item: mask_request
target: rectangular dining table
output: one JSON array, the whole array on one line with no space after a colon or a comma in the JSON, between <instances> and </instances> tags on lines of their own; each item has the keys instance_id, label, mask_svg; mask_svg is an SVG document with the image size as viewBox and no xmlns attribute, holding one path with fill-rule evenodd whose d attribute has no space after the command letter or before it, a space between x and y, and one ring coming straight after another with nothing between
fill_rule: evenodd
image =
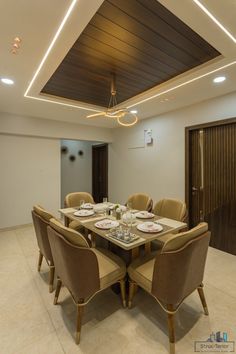
<instances>
[{"instance_id":1,"label":"rectangular dining table","mask_svg":"<svg viewBox=\"0 0 236 354\"><path fill-rule=\"evenodd\" d=\"M81 217L73 215L78 210L75 208L66 208L58 210L66 219L72 220L70 221L76 220L79 224L85 228L86 232L91 234L92 241L92 245L95 246L96 242L96 234L126 251L130 251L132 260L136 258L139 254L140 246L144 245L145 253L151 252L151 241L157 240L164 244L167 234L176 233L180 230L184 229L188 226L186 223L177 221L172 219L164 218L159 216L155 216L150 219L136 219L131 229L131 233L138 237L138 239L130 243L126 243L110 236L109 234L109 230L100 229L95 226L96 222L101 220L106 219L116 220L114 216L108 215L104 216L104 215L95 214L91 216ZM136 226L141 223L146 221L157 221L163 228L163 230L157 233L149 233L143 232L138 230ZM125 225L122 220L117 220L121 225Z\"/></svg>"}]
</instances>

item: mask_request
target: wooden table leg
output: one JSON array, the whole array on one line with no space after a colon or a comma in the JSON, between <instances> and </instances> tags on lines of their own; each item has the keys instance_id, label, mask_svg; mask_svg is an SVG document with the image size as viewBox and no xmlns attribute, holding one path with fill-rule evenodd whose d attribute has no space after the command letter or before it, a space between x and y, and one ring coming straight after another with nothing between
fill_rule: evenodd
<instances>
[{"instance_id":1,"label":"wooden table leg","mask_svg":"<svg viewBox=\"0 0 236 354\"><path fill-rule=\"evenodd\" d=\"M131 263L134 259L138 258L140 252L140 248L138 247L134 248L131 251ZM135 295L138 289L138 288L137 284L134 284L133 289L133 295Z\"/></svg>"},{"instance_id":2,"label":"wooden table leg","mask_svg":"<svg viewBox=\"0 0 236 354\"><path fill-rule=\"evenodd\" d=\"M139 247L136 247L132 249L131 252L131 262L139 256L139 250L140 252Z\"/></svg>"},{"instance_id":3,"label":"wooden table leg","mask_svg":"<svg viewBox=\"0 0 236 354\"><path fill-rule=\"evenodd\" d=\"M151 252L151 242L149 242L145 244L145 255L152 253Z\"/></svg>"},{"instance_id":4,"label":"wooden table leg","mask_svg":"<svg viewBox=\"0 0 236 354\"><path fill-rule=\"evenodd\" d=\"M64 216L64 223L66 227L69 227L70 219L68 217Z\"/></svg>"},{"instance_id":5,"label":"wooden table leg","mask_svg":"<svg viewBox=\"0 0 236 354\"><path fill-rule=\"evenodd\" d=\"M92 232L91 235L91 244L94 249L96 246L96 236L94 232Z\"/></svg>"}]
</instances>

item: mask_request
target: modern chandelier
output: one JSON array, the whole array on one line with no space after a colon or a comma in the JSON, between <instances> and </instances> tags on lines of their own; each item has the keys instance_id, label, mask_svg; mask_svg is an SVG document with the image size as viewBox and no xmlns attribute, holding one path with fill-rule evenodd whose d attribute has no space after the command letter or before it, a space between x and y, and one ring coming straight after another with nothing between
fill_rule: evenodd
<instances>
[{"instance_id":1,"label":"modern chandelier","mask_svg":"<svg viewBox=\"0 0 236 354\"><path fill-rule=\"evenodd\" d=\"M137 123L138 119L136 110L130 110L126 108L116 108L117 104L117 100L116 95L117 94L116 87L115 74L112 74L111 87L111 94L109 102L108 107L105 111L93 114L87 116L87 118L93 118L97 117L102 116L109 118L117 119L117 121L120 125L128 127L132 126ZM130 121L131 118L131 123Z\"/></svg>"}]
</instances>

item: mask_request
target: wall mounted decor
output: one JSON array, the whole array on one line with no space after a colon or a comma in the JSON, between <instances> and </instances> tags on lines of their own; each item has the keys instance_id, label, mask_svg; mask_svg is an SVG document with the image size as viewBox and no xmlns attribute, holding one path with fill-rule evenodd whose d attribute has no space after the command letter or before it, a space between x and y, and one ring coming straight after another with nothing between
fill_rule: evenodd
<instances>
[{"instance_id":1,"label":"wall mounted decor","mask_svg":"<svg viewBox=\"0 0 236 354\"><path fill-rule=\"evenodd\" d=\"M76 158L75 155L70 155L69 157L70 161L73 161L71 162L75 161Z\"/></svg>"},{"instance_id":2,"label":"wall mounted decor","mask_svg":"<svg viewBox=\"0 0 236 354\"><path fill-rule=\"evenodd\" d=\"M61 148L61 152L62 154L66 154L68 151L68 147L66 146L62 146Z\"/></svg>"}]
</instances>

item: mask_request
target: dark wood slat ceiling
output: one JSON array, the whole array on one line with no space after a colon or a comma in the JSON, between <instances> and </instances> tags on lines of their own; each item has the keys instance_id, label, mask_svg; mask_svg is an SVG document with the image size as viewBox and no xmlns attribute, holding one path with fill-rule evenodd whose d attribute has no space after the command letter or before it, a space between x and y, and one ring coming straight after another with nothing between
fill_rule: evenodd
<instances>
[{"instance_id":1,"label":"dark wood slat ceiling","mask_svg":"<svg viewBox=\"0 0 236 354\"><path fill-rule=\"evenodd\" d=\"M122 102L199 65L216 57L221 54L202 38L156 0L105 0L97 12L86 27L55 72L44 87L41 93L44 93L97 105L107 107L110 96L111 73L116 73L117 97L118 103Z\"/></svg>"}]
</instances>

